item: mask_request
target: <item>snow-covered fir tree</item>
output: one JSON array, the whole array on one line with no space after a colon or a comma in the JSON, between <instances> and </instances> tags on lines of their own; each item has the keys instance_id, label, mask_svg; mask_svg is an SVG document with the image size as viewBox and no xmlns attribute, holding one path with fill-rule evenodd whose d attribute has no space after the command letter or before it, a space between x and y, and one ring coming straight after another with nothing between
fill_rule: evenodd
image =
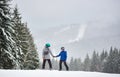
<instances>
[{"instance_id":1,"label":"snow-covered fir tree","mask_svg":"<svg viewBox=\"0 0 120 77\"><path fill-rule=\"evenodd\" d=\"M120 74L120 51L119 49L119 53L117 57L119 58L117 58L118 60L118 72L116 72Z\"/></svg>"},{"instance_id":2,"label":"snow-covered fir tree","mask_svg":"<svg viewBox=\"0 0 120 77\"><path fill-rule=\"evenodd\" d=\"M26 52L22 51L25 53L24 56L24 68L27 69L34 69L39 68L39 59L36 47L35 46L33 38L29 31L28 27L27 29L27 24L25 24L25 28L24 28L26 32L25 35L26 33L25 37L26 35L26 40L25 40L21 43L24 43L24 46L26 42L26 45L28 45L27 49L24 51ZM26 48L27 47L25 47L25 48Z\"/></svg>"},{"instance_id":3,"label":"snow-covered fir tree","mask_svg":"<svg viewBox=\"0 0 120 77\"><path fill-rule=\"evenodd\" d=\"M59 60L58 62L56 58L56 61L55 59L52 59L51 63L52 61L52 66L54 70L58 70L59 68Z\"/></svg>"},{"instance_id":4,"label":"snow-covered fir tree","mask_svg":"<svg viewBox=\"0 0 120 77\"><path fill-rule=\"evenodd\" d=\"M93 71L100 72L115 73L120 73L120 50L119 50L116 48L113 49L111 46L110 51L104 51L103 49L102 54L101 52L99 57L99 55L95 50L93 53L92 58L89 58L89 56L87 53L85 60L84 58L83 62L79 61L79 59L77 59L71 58L69 65L70 66L70 70L75 71L79 71L77 70L81 71L79 70L86 71Z\"/></svg>"},{"instance_id":5,"label":"snow-covered fir tree","mask_svg":"<svg viewBox=\"0 0 120 77\"><path fill-rule=\"evenodd\" d=\"M100 55L100 72L103 72L104 66L105 63L108 56L108 52L103 50L101 54Z\"/></svg>"},{"instance_id":6,"label":"snow-covered fir tree","mask_svg":"<svg viewBox=\"0 0 120 77\"><path fill-rule=\"evenodd\" d=\"M79 71L83 70L83 64L80 58L74 58L76 59L72 58L71 59L69 65L71 71Z\"/></svg>"},{"instance_id":7,"label":"snow-covered fir tree","mask_svg":"<svg viewBox=\"0 0 120 77\"><path fill-rule=\"evenodd\" d=\"M120 67L119 69L120 65L120 61L119 50L115 48L113 49L111 46L110 52L108 56L107 61L105 63L103 71L109 73L120 73L119 70L120 72Z\"/></svg>"},{"instance_id":8,"label":"snow-covered fir tree","mask_svg":"<svg viewBox=\"0 0 120 77\"><path fill-rule=\"evenodd\" d=\"M21 63L21 69L34 69L39 68L39 59L36 47L35 46L34 41L32 35L31 35L26 23L22 23L20 15L18 11L17 5L14 10L13 17L13 19L15 27L13 28L15 28L15 32L17 36L16 35L17 40L17 44L22 52L24 54L20 56L22 56Z\"/></svg>"},{"instance_id":9,"label":"snow-covered fir tree","mask_svg":"<svg viewBox=\"0 0 120 77\"><path fill-rule=\"evenodd\" d=\"M84 63L83 68L84 71L90 71L91 61L88 54L87 54L85 59L83 63Z\"/></svg>"},{"instance_id":10,"label":"snow-covered fir tree","mask_svg":"<svg viewBox=\"0 0 120 77\"><path fill-rule=\"evenodd\" d=\"M19 16L21 15L19 14L17 6L16 6L13 11L12 16L12 21L14 24L14 26L16 37L15 36L17 45L19 47L19 51L22 53L18 55L22 56L21 57L20 62L20 66L22 70L24 68L23 63L24 58L23 57L24 55L22 50L21 39L21 31L20 33L21 29L21 26L24 24L21 22L21 18L23 18Z\"/></svg>"},{"instance_id":11,"label":"snow-covered fir tree","mask_svg":"<svg viewBox=\"0 0 120 77\"><path fill-rule=\"evenodd\" d=\"M39 68L39 59L36 47L35 46L34 41L32 35L29 30L26 23L22 23L20 15L16 6L13 13L12 14L12 9L10 8L8 2L9 4L10 0L0 0L0 69L34 69Z\"/></svg>"},{"instance_id":12,"label":"snow-covered fir tree","mask_svg":"<svg viewBox=\"0 0 120 77\"><path fill-rule=\"evenodd\" d=\"M92 71L100 71L100 61L99 54L95 52L97 51L94 51L92 56L90 69Z\"/></svg>"},{"instance_id":13,"label":"snow-covered fir tree","mask_svg":"<svg viewBox=\"0 0 120 77\"><path fill-rule=\"evenodd\" d=\"M0 0L0 68L3 69L20 69L20 64L19 60L20 62L20 58L19 54L22 52L20 52L18 46L17 48L15 33L14 25L12 21L11 20L11 14L10 10L11 10L8 3L11 1L9 0Z\"/></svg>"},{"instance_id":14,"label":"snow-covered fir tree","mask_svg":"<svg viewBox=\"0 0 120 77\"><path fill-rule=\"evenodd\" d=\"M70 61L70 62L69 66L71 71L75 70L74 69L74 61L73 56Z\"/></svg>"}]
</instances>

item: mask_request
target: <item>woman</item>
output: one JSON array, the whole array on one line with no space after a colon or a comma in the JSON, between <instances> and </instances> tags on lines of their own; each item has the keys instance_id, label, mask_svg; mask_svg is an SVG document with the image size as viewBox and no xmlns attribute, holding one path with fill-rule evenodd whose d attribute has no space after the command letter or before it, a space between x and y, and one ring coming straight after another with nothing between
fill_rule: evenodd
<instances>
[{"instance_id":1,"label":"woman","mask_svg":"<svg viewBox=\"0 0 120 77\"><path fill-rule=\"evenodd\" d=\"M48 61L49 67L51 71L52 68L52 63L51 65L50 55L52 55L53 57L53 55L49 47L50 47L50 44L48 42L46 45L45 43L45 48L43 50L42 57L43 55L43 60L42 69L46 69L45 68L46 61Z\"/></svg>"}]
</instances>

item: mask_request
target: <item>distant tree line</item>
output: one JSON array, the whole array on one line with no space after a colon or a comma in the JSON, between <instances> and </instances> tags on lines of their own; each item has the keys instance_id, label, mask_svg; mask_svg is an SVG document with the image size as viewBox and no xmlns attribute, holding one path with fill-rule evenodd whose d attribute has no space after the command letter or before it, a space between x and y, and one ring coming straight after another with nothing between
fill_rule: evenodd
<instances>
[{"instance_id":1,"label":"distant tree line","mask_svg":"<svg viewBox=\"0 0 120 77\"><path fill-rule=\"evenodd\" d=\"M120 50L116 48L112 48L112 46L109 51L107 51L103 50L100 54L98 52L94 51L92 56L91 59L87 53L85 60L84 58L83 62L79 57L78 59L72 58L71 59L69 63L68 62L70 70L73 71L89 71L98 72L113 73L120 73ZM59 68L58 64L60 63L58 61L53 59L52 61L53 65L53 69L58 70Z\"/></svg>"},{"instance_id":2,"label":"distant tree line","mask_svg":"<svg viewBox=\"0 0 120 77\"><path fill-rule=\"evenodd\" d=\"M27 23L22 22L22 20L19 12L18 11L17 5L15 8L11 8L9 3L10 3L11 0L0 0L0 69L35 69L39 68L39 59L38 55L34 42L32 35L30 32L30 31L27 26Z\"/></svg>"}]
</instances>

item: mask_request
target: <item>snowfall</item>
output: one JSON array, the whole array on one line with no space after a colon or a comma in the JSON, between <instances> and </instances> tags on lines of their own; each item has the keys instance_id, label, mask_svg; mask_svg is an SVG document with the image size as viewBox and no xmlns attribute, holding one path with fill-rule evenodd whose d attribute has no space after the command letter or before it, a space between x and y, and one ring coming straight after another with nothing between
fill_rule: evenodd
<instances>
[{"instance_id":1,"label":"snowfall","mask_svg":"<svg viewBox=\"0 0 120 77\"><path fill-rule=\"evenodd\" d=\"M64 71L50 70L52 71L48 70L0 70L0 77L120 77L120 74L114 74L106 73L92 72L77 71Z\"/></svg>"}]
</instances>

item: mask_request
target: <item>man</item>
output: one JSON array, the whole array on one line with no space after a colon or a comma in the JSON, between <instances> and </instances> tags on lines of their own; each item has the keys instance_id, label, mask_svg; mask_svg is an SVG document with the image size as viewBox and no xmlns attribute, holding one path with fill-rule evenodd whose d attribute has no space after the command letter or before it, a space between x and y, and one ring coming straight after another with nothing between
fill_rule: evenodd
<instances>
[{"instance_id":1,"label":"man","mask_svg":"<svg viewBox=\"0 0 120 77\"><path fill-rule=\"evenodd\" d=\"M67 71L69 70L69 68L66 62L67 58L67 50L66 52L64 47L61 47L61 53L60 51L59 55L53 57L59 57L60 56L59 69L61 72L62 68L62 64L63 62L65 66Z\"/></svg>"},{"instance_id":2,"label":"man","mask_svg":"<svg viewBox=\"0 0 120 77\"><path fill-rule=\"evenodd\" d=\"M45 48L43 50L42 57L43 55L43 60L42 69L46 69L45 68L46 61L48 61L49 67L51 71L52 68L52 63L51 65L50 55L52 55L53 57L53 55L49 47L50 47L50 44L48 42L46 45L45 43Z\"/></svg>"}]
</instances>

